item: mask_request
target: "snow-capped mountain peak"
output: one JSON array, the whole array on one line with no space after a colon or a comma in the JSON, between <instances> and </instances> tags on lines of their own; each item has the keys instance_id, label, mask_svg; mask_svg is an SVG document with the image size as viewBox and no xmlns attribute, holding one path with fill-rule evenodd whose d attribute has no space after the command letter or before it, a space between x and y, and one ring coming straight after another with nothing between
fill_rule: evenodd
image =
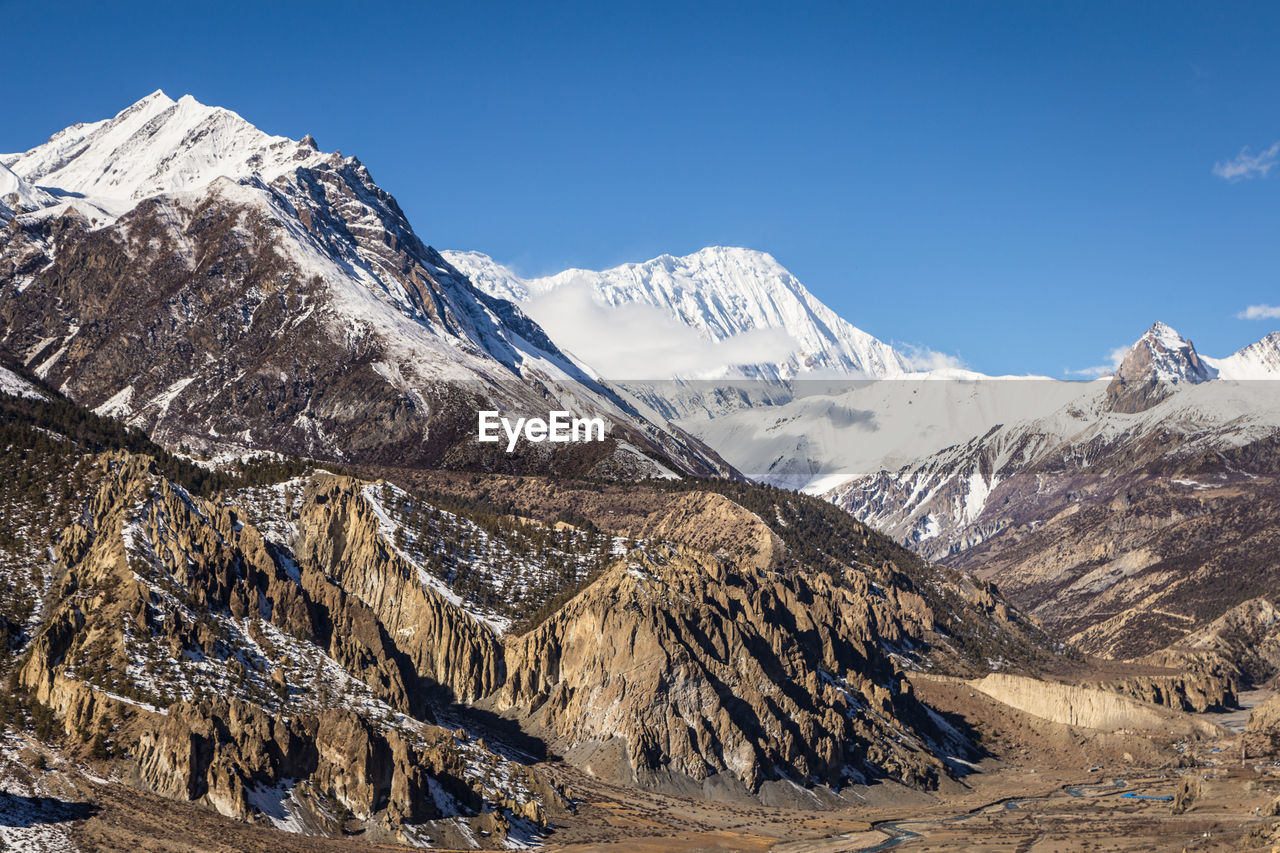
<instances>
[{"instance_id":1,"label":"snow-capped mountain peak","mask_svg":"<svg viewBox=\"0 0 1280 853\"><path fill-rule=\"evenodd\" d=\"M479 252L444 252L444 256L483 290L493 295L523 303L530 313L588 363L604 366L617 361L615 349L632 343L617 336L599 336L573 344L574 326L581 327L580 318L571 318L563 305L548 306L544 297L584 286L595 303L619 316L639 308L655 309L668 320L695 332L699 339L714 344L743 340L750 334L761 344L755 358L742 358L743 347L708 348L700 363L683 365L679 375L789 379L808 374L865 378L897 377L908 371L905 359L896 350L846 321L820 301L770 254L745 248L712 246L682 257L665 254L641 263L628 263L603 271L571 269L546 277L523 278ZM565 329L557 328L558 320L564 320Z\"/></svg>"},{"instance_id":2,"label":"snow-capped mountain peak","mask_svg":"<svg viewBox=\"0 0 1280 853\"><path fill-rule=\"evenodd\" d=\"M140 200L157 194L200 189L220 178L242 179L258 174L266 183L295 166L325 158L309 143L266 134L229 109L204 105L188 94L175 101L159 89L107 120L73 125L53 135L47 142L24 153L0 155L0 164L31 185L83 207L90 205L113 219L133 207Z\"/></svg>"},{"instance_id":3,"label":"snow-capped mountain peak","mask_svg":"<svg viewBox=\"0 0 1280 853\"><path fill-rule=\"evenodd\" d=\"M649 420L570 358L518 307L481 292L417 235L397 203L355 157L321 153L310 136L297 140L266 134L232 111L156 91L107 120L70 126L25 153L0 155L0 181L48 206L23 212L0 240L0 291L9 324L2 349L75 400L160 434L198 441L213 453L254 448L341 456L366 439L345 439L353 424L384 448L389 431L397 434L405 452L429 458L449 441L467 441L466 406L536 412L548 406L606 418L616 429L618 463L628 471L658 470L664 463L632 459L652 452L690 470L728 469L676 428ZM91 274L75 253L90 240L115 269L128 270L129 289L110 291L129 307L82 298L95 287L80 281ZM251 384L256 400L265 381L272 386L271 404L261 411L211 402ZM104 342L109 328L112 341L145 342L147 357L134 350L124 355ZM434 427L448 417L451 431Z\"/></svg>"},{"instance_id":4,"label":"snow-capped mountain peak","mask_svg":"<svg viewBox=\"0 0 1280 853\"><path fill-rule=\"evenodd\" d=\"M1216 378L1219 372L1201 359L1191 341L1185 339L1167 324L1158 321L1134 344L1126 354L1107 389L1106 394L1111 411L1134 413L1147 410L1169 395L1178 385L1202 383Z\"/></svg>"}]
</instances>

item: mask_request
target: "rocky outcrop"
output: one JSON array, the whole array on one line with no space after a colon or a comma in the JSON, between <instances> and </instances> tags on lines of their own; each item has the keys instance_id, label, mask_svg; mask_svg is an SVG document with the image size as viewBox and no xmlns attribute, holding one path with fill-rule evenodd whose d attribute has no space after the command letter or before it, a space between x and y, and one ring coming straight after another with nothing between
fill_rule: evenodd
<instances>
[{"instance_id":1,"label":"rocky outcrop","mask_svg":"<svg viewBox=\"0 0 1280 853\"><path fill-rule=\"evenodd\" d=\"M694 492L679 496L662 509L651 514L635 533L639 538L677 542L707 554L720 554L732 557L740 569L751 568L761 570L774 569L787 550L780 537L756 515L724 496L709 492Z\"/></svg>"},{"instance_id":2,"label":"rocky outcrop","mask_svg":"<svg viewBox=\"0 0 1280 853\"><path fill-rule=\"evenodd\" d=\"M150 721L137 738L136 774L152 791L177 799L203 802L223 814L243 820L253 815L246 793L260 786L269 787L284 779L299 780L316 772L318 723L315 718L282 719L265 713L261 708L239 700L216 700L196 704L176 703L163 718Z\"/></svg>"},{"instance_id":3,"label":"rocky outcrop","mask_svg":"<svg viewBox=\"0 0 1280 853\"><path fill-rule=\"evenodd\" d=\"M467 675L501 672L501 648L483 626L443 600L433 601L383 544L356 482L332 477L318 478L295 537L304 566L246 522L233 507L194 497L159 475L148 458L109 453L97 462L104 470L82 516L62 534L58 551L66 570L45 604L47 616L17 677L34 699L53 709L67 732L87 741L96 733L111 739L116 753L129 755L135 781L165 796L199 803L238 820L265 821L293 814L317 832L341 832L333 816L341 811L387 840L413 840L434 820L461 818L499 844L514 819L536 828L563 804L553 786L467 736L433 727L428 697L439 669L428 669L421 645L394 643L411 616L429 625L428 616L411 608L426 601L489 644L471 657L455 659L458 686ZM362 585L346 590L358 571L368 573ZM392 599L377 595L398 595L404 612L396 613Z\"/></svg>"},{"instance_id":4,"label":"rocky outcrop","mask_svg":"<svg viewBox=\"0 0 1280 853\"><path fill-rule=\"evenodd\" d=\"M1222 711L1236 706L1237 700L1234 680L1231 676L1217 672L1194 671L1175 675L1150 675L1134 676L1122 679L1090 683L1086 686L1131 697L1140 701L1177 710L1201 713L1209 711Z\"/></svg>"},{"instance_id":5,"label":"rocky outcrop","mask_svg":"<svg viewBox=\"0 0 1280 853\"><path fill-rule=\"evenodd\" d=\"M1054 722L1104 731L1138 731L1165 737L1212 736L1224 734L1224 730L1214 724L1179 715L1159 706L1139 701L1107 691L1001 673L991 673L983 678L969 682L971 686L1007 705Z\"/></svg>"},{"instance_id":6,"label":"rocky outcrop","mask_svg":"<svg viewBox=\"0 0 1280 853\"><path fill-rule=\"evenodd\" d=\"M544 827L546 815L540 800L558 812L564 804L554 787L517 768L506 790L483 790L467 777L483 754L472 745L459 744L454 734L429 727L414 735L374 725L353 711L340 708L282 720L242 701L215 700L171 706L167 716L145 728L138 741L135 773L139 781L164 796L201 803L222 814L242 820L264 821L255 806L256 793L272 789L321 828L336 831L330 812L335 808L390 838L402 837L407 827L458 815L473 815L488 832L510 825L505 813ZM484 814L486 803L498 809L498 818Z\"/></svg>"},{"instance_id":7,"label":"rocky outcrop","mask_svg":"<svg viewBox=\"0 0 1280 853\"><path fill-rule=\"evenodd\" d=\"M933 628L932 614L919 597L904 590L879 588L865 573L852 568L836 574L800 571L784 560L787 548L760 518L719 494L695 493L678 497L644 524L642 534L681 543L655 551L635 550L541 626L507 646L507 680L494 706L527 717L559 747L572 752L614 743L623 748L620 776L628 782L703 790L735 784L750 793L777 776L841 786L843 780L886 776L915 785L931 785L943 767L926 747L942 737L884 651ZM908 732L905 743L890 733Z\"/></svg>"},{"instance_id":8,"label":"rocky outcrop","mask_svg":"<svg viewBox=\"0 0 1280 853\"><path fill-rule=\"evenodd\" d=\"M1180 781L1174 795L1170 813L1177 815L1183 814L1192 809L1197 800L1203 796L1203 782L1197 777L1183 777Z\"/></svg>"},{"instance_id":9,"label":"rocky outcrop","mask_svg":"<svg viewBox=\"0 0 1280 853\"><path fill-rule=\"evenodd\" d=\"M1167 647L1148 656L1147 661L1160 665L1205 671L1226 673L1234 682L1257 684L1266 683L1280 672L1280 613L1268 597L1248 600L1232 608L1218 618Z\"/></svg>"},{"instance_id":10,"label":"rocky outcrop","mask_svg":"<svg viewBox=\"0 0 1280 853\"><path fill-rule=\"evenodd\" d=\"M1280 695L1274 695L1253 708L1250 714L1246 727L1247 731L1271 735L1280 739Z\"/></svg>"},{"instance_id":11,"label":"rocky outcrop","mask_svg":"<svg viewBox=\"0 0 1280 853\"><path fill-rule=\"evenodd\" d=\"M1110 410L1123 413L1138 413L1153 407L1173 393L1176 385L1180 383L1195 384L1211 380L1218 372L1202 360L1191 342L1184 339L1166 324L1157 322L1126 353L1107 388L1106 399Z\"/></svg>"},{"instance_id":12,"label":"rocky outcrop","mask_svg":"<svg viewBox=\"0 0 1280 853\"><path fill-rule=\"evenodd\" d=\"M310 486L299 521L298 556L306 566L318 569L342 594L358 600L367 607L398 652L406 656L417 676L462 702L474 701L498 688L504 678L502 649L494 632L423 583L418 568L410 564L382 534L372 505L361 495L363 484L349 478L320 476ZM304 572L303 587L314 586ZM344 631L334 631L338 637L348 634Z\"/></svg>"}]
</instances>

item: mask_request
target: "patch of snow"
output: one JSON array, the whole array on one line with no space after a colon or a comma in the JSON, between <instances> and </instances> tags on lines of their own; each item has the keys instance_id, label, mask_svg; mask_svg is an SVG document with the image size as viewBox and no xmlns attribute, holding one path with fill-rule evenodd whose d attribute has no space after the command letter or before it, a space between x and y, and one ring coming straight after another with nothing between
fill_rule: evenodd
<instances>
[{"instance_id":1,"label":"patch of snow","mask_svg":"<svg viewBox=\"0 0 1280 853\"><path fill-rule=\"evenodd\" d=\"M93 410L98 415L110 417L117 417L130 414L131 410L129 405L135 392L131 383L112 396Z\"/></svg>"},{"instance_id":2,"label":"patch of snow","mask_svg":"<svg viewBox=\"0 0 1280 853\"><path fill-rule=\"evenodd\" d=\"M31 399L48 399L47 395L41 392L32 384L6 368L0 366L0 393L8 394L14 396Z\"/></svg>"},{"instance_id":3,"label":"patch of snow","mask_svg":"<svg viewBox=\"0 0 1280 853\"><path fill-rule=\"evenodd\" d=\"M276 829L296 834L307 834L303 823L299 816L297 803L293 798L293 792L298 780L282 780L275 785L270 787L260 786L249 789L246 794L249 805L268 818Z\"/></svg>"}]
</instances>

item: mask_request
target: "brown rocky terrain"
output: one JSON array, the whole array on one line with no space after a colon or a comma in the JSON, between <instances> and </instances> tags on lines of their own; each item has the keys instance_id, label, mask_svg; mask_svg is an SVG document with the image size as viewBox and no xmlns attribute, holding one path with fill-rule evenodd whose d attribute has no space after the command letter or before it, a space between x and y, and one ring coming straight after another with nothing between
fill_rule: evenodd
<instances>
[{"instance_id":1,"label":"brown rocky terrain","mask_svg":"<svg viewBox=\"0 0 1280 853\"><path fill-rule=\"evenodd\" d=\"M1036 447L1039 455L1033 463L983 475L997 480L979 516L952 536L915 544L922 551L998 584L1011 601L1039 620L1049 632L1090 653L1118 659L1136 659L1189 639L1194 633L1254 599L1269 600L1276 587L1276 507L1280 505L1280 478L1275 467L1280 439L1271 434L1217 448L1203 433L1156 428L1145 434L1094 438L1045 452L1045 436L1010 434L1011 447L999 435L954 451L980 467L997 458L1014 459ZM970 481L960 476L936 491L935 502L964 501L958 489ZM1234 655L1230 666L1259 668ZM1246 653L1246 647L1236 642L1233 652ZM892 488L915 488L906 482Z\"/></svg>"},{"instance_id":2,"label":"brown rocky terrain","mask_svg":"<svg viewBox=\"0 0 1280 853\"><path fill-rule=\"evenodd\" d=\"M173 191L144 179L113 213L80 194L37 211L7 210L0 242L0 357L24 391L0 402L0 633L1 637L0 843L20 849L239 850L546 847L570 850L883 850L902 841L926 849L1152 849L1215 837L1235 850L1275 841L1274 704L1260 701L1243 736L1220 714L1242 682L1274 676L1275 435L1239 430L1216 444L1175 418L1050 446L1049 433L991 431L925 472L963 476L931 491L885 474L868 493L876 513L917 492L962 516L944 529L909 517L900 538L952 565L935 565L815 497L698 475L735 473L702 444L593 379L512 304L482 294L414 233L399 207L355 158L321 154L313 142L269 139L234 114L156 95L97 127L131 128L127 145L91 153L114 165L133 156L158 174L191 152L149 150L155 139L199 147L214 129L247 142L244 162ZM1143 418L1211 377L1189 343L1133 354L1099 402L1111 416ZM606 417L611 438L591 445L504 453L474 441L477 408L533 415L555 406ZM31 179L51 175L93 146L59 147L84 125L25 160ZM1149 656L1127 668L1098 667L1060 640L1115 657ZM201 133L160 134L156 128L194 114Z\"/></svg>"},{"instance_id":3,"label":"brown rocky terrain","mask_svg":"<svg viewBox=\"0 0 1280 853\"><path fill-rule=\"evenodd\" d=\"M274 463L216 477L53 397L15 408L6 465L47 473L7 498L11 517L58 520L43 536L5 542L6 587L36 600L26 613L13 609L7 706L15 732L31 731L59 755L102 762L121 783L247 823L336 838L351 833L381 843L489 846L553 836L578 807L547 766L577 768L593 779L671 794L793 809L861 802L878 790L929 791L969 772L975 734L946 722L917 698L906 672L916 669L978 675L996 658L1030 668L1051 659L1043 636L986 583L926 563L817 499L725 481L632 484L428 472L404 485ZM59 497L46 517L25 497L52 489ZM42 552L47 561L33 577L29 560ZM113 444L155 448L148 456Z\"/></svg>"},{"instance_id":4,"label":"brown rocky terrain","mask_svg":"<svg viewBox=\"0 0 1280 853\"><path fill-rule=\"evenodd\" d=\"M1217 619L1147 658L1154 663L1208 671L1215 669L1227 673L1237 681L1258 684L1272 683L1280 670L1280 613L1269 598L1249 599L1229 610Z\"/></svg>"},{"instance_id":5,"label":"brown rocky terrain","mask_svg":"<svg viewBox=\"0 0 1280 853\"><path fill-rule=\"evenodd\" d=\"M1005 594L1055 636L1095 656L1192 668L1194 681L1264 682L1275 671L1265 638L1270 630L1257 608L1269 608L1279 578L1275 559L1280 480L1274 383L1225 381L1174 331L1158 323L1135 344L1106 388L1082 385L1079 400L1040 418L995 427L987 433L893 471L860 478L831 492L833 501L927 556L997 583ZM1194 709L1229 693L1207 684L1134 686L1135 696L1178 695L1174 702Z\"/></svg>"},{"instance_id":6,"label":"brown rocky terrain","mask_svg":"<svg viewBox=\"0 0 1280 853\"><path fill-rule=\"evenodd\" d=\"M1113 657L1139 657L1176 642L1250 600L1273 592L1275 566L1269 557L1275 545L1276 473L1272 471L1276 442L1272 439L1234 450L1208 453L1177 462L1153 461L1126 475L1081 485L1059 511L1038 522L1011 527L1001 535L958 554L950 561L961 567L980 568L982 576L997 579L1015 602L1039 602L1032 612L1054 630L1087 650ZM1204 488L1185 483L1208 483Z\"/></svg>"}]
</instances>

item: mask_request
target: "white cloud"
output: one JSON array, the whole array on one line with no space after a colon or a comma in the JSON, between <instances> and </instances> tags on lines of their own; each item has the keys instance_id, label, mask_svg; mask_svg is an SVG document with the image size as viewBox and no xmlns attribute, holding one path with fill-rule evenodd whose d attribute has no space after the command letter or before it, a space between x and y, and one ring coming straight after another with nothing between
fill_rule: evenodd
<instances>
[{"instance_id":1,"label":"white cloud","mask_svg":"<svg viewBox=\"0 0 1280 853\"><path fill-rule=\"evenodd\" d=\"M1250 152L1248 147L1243 148L1237 156L1229 160L1216 163L1212 171L1214 175L1229 181L1236 181L1258 177L1266 177L1280 156L1280 141L1276 141L1268 148L1256 154Z\"/></svg>"},{"instance_id":2,"label":"white cloud","mask_svg":"<svg viewBox=\"0 0 1280 853\"><path fill-rule=\"evenodd\" d=\"M1235 316L1239 319L1257 320L1262 319L1280 319L1280 306L1274 306L1266 304L1250 305L1243 311L1240 312Z\"/></svg>"},{"instance_id":3,"label":"white cloud","mask_svg":"<svg viewBox=\"0 0 1280 853\"><path fill-rule=\"evenodd\" d=\"M1125 356L1130 350L1131 346L1123 346L1112 349L1107 356L1108 364L1098 365L1080 369L1065 369L1064 374L1071 376L1077 376L1091 378L1099 378L1109 376L1115 373Z\"/></svg>"},{"instance_id":4,"label":"white cloud","mask_svg":"<svg viewBox=\"0 0 1280 853\"><path fill-rule=\"evenodd\" d=\"M967 364L957 356L933 350L927 347L910 344L900 344L895 342L894 346L901 352L909 368L913 371L927 371L941 369L967 369Z\"/></svg>"},{"instance_id":5,"label":"white cloud","mask_svg":"<svg viewBox=\"0 0 1280 853\"><path fill-rule=\"evenodd\" d=\"M600 377L610 380L662 380L678 376L687 378L712 377L728 366L783 361L793 352L796 343L783 329L752 330L717 342L706 338L657 307L635 304L610 306L597 301L589 284L575 280L522 304L522 308L542 327L553 341L595 370Z\"/></svg>"}]
</instances>

